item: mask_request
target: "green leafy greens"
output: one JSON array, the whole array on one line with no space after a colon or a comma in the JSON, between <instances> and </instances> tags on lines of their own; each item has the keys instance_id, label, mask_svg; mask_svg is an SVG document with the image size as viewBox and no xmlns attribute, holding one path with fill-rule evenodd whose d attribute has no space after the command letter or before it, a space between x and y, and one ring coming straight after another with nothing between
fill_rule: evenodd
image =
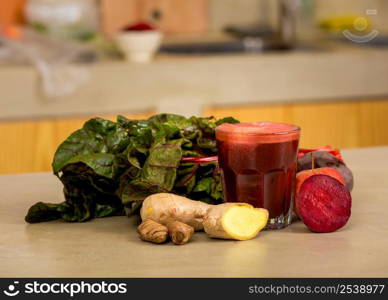
<instances>
[{"instance_id":1,"label":"green leafy greens","mask_svg":"<svg viewBox=\"0 0 388 300\"><path fill-rule=\"evenodd\" d=\"M70 222L82 222L93 218L117 215L131 215L137 211L145 197L151 194L161 192L172 192L194 199L216 204L222 202L222 188L217 163L213 161L202 163L182 161L182 157L203 157L216 155L215 127L223 123L235 123L239 122L231 117L215 121L211 118L186 117L170 114L158 114L146 120L131 120L119 115L116 122L114 122L97 117L86 122L83 127L70 135L57 149L52 165L54 174L63 182L65 201L58 204L38 202L30 208L25 218L26 222L33 223L61 219Z\"/></svg>"}]
</instances>

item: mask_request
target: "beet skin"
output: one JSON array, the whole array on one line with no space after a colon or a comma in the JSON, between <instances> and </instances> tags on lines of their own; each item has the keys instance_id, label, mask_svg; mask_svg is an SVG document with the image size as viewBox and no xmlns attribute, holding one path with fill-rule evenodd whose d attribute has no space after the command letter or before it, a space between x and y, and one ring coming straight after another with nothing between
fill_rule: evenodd
<instances>
[{"instance_id":1,"label":"beet skin","mask_svg":"<svg viewBox=\"0 0 388 300\"><path fill-rule=\"evenodd\" d=\"M296 210L298 215L309 229L314 232L325 233L335 231L344 226L347 222L351 214L351 196L349 190L337 180L332 177L325 175L314 175L305 180L296 196L295 201Z\"/></svg>"},{"instance_id":2,"label":"beet skin","mask_svg":"<svg viewBox=\"0 0 388 300\"><path fill-rule=\"evenodd\" d=\"M346 181L346 185L350 191L352 191L354 183L353 175L350 169L345 165L343 161L338 159L338 158L327 152L321 151L313 151L299 158L298 157L298 162L297 173L304 170L308 170L312 168L312 155L314 158L314 162L315 168L329 167L337 170Z\"/></svg>"}]
</instances>

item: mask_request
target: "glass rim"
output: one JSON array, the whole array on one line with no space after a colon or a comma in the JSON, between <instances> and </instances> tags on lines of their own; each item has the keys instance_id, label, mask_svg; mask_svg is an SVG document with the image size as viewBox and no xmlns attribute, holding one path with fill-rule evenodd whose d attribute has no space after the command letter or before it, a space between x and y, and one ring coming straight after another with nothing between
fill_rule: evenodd
<instances>
[{"instance_id":1,"label":"glass rim","mask_svg":"<svg viewBox=\"0 0 388 300\"><path fill-rule=\"evenodd\" d=\"M243 122L234 124L226 123L220 125L215 128L216 133L219 132L222 134L235 135L240 135L259 136L264 136L279 135L296 134L300 132L301 128L300 127L296 125L283 122L261 121L259 122ZM286 125L294 128L287 130L283 130L276 132L269 132L265 133L261 132L254 132L254 130L250 131L246 130L237 131L227 130L220 128L222 125L227 124L234 127L239 124L259 124L262 123L268 123Z\"/></svg>"}]
</instances>

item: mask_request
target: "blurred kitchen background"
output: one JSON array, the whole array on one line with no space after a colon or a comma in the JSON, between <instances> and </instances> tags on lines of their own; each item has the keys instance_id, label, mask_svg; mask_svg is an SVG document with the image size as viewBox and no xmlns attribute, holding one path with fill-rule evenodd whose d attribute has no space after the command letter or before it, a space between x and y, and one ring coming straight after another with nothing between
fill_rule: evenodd
<instances>
[{"instance_id":1,"label":"blurred kitchen background","mask_svg":"<svg viewBox=\"0 0 388 300\"><path fill-rule=\"evenodd\" d=\"M222 117L231 115L242 121L277 121L297 124L302 127L301 147L317 147L327 145L340 148L351 148L388 145L388 1L382 0L98 0L2 0L0 7L0 174L48 171L56 148L70 133L81 127L84 121L95 116L113 119L118 113L132 118L145 118L160 112Z\"/></svg>"}]
</instances>

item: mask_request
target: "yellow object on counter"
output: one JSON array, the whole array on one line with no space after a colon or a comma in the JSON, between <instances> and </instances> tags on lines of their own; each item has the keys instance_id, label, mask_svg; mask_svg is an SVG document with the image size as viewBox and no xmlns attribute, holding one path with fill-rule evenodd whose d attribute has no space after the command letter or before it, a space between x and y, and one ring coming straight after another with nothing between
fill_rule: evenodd
<instances>
[{"instance_id":1,"label":"yellow object on counter","mask_svg":"<svg viewBox=\"0 0 388 300\"><path fill-rule=\"evenodd\" d=\"M355 30L362 31L370 29L372 25L370 19L364 16L349 15L341 16L324 19L319 23L319 27L328 31L333 32L340 32L344 30Z\"/></svg>"}]
</instances>

